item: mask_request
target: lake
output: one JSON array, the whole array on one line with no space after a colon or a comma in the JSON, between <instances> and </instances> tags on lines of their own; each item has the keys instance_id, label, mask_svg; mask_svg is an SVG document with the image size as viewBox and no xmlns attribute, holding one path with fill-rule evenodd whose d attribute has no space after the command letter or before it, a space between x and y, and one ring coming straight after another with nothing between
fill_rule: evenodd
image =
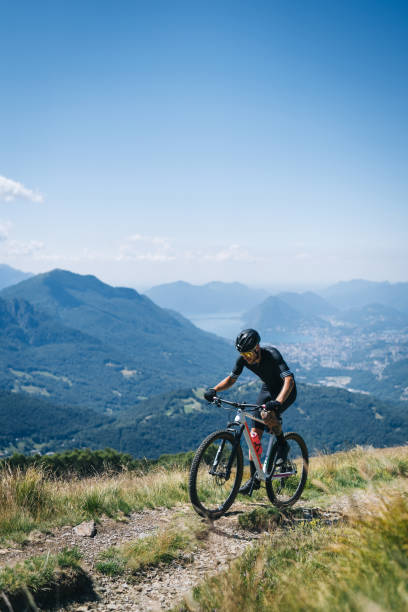
<instances>
[{"instance_id":1,"label":"lake","mask_svg":"<svg viewBox=\"0 0 408 612\"><path fill-rule=\"evenodd\" d=\"M205 314L184 315L195 325L201 329L218 335L231 341L235 339L244 326L243 313L207 313ZM274 345L281 344L300 344L312 341L311 337L304 334L285 332L278 332L269 337L262 337L262 343L270 343Z\"/></svg>"}]
</instances>

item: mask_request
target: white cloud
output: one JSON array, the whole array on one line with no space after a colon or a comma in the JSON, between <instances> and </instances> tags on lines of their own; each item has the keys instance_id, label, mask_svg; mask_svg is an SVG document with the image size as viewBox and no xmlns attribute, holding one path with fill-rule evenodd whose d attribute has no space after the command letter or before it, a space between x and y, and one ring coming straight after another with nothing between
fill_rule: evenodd
<instances>
[{"instance_id":1,"label":"white cloud","mask_svg":"<svg viewBox=\"0 0 408 612\"><path fill-rule=\"evenodd\" d=\"M14 240L6 240L6 247L7 255L18 256L33 256L41 252L44 248L44 244L41 242L32 240L27 242L18 241Z\"/></svg>"},{"instance_id":2,"label":"white cloud","mask_svg":"<svg viewBox=\"0 0 408 612\"><path fill-rule=\"evenodd\" d=\"M175 253L168 238L145 236L139 234L135 234L125 239L120 249L119 255L117 257L117 261L139 261L162 262L172 261L176 259Z\"/></svg>"},{"instance_id":3,"label":"white cloud","mask_svg":"<svg viewBox=\"0 0 408 612\"><path fill-rule=\"evenodd\" d=\"M19 182L9 179L3 176L0 176L0 201L1 199L7 202L12 201L16 198L22 198L30 200L34 202L43 202L44 199L42 194L39 193L27 188Z\"/></svg>"},{"instance_id":4,"label":"white cloud","mask_svg":"<svg viewBox=\"0 0 408 612\"><path fill-rule=\"evenodd\" d=\"M234 262L247 262L251 263L258 262L264 259L252 253L247 249L237 244L233 244L218 251L201 255L201 258L208 261L223 262L231 261Z\"/></svg>"},{"instance_id":5,"label":"white cloud","mask_svg":"<svg viewBox=\"0 0 408 612\"><path fill-rule=\"evenodd\" d=\"M126 238L120 248L119 254L116 258L117 261L136 261L159 262L179 261L202 262L204 261L217 263L232 262L245 262L250 263L264 261L264 258L252 253L247 249L237 244L233 244L222 249L211 247L207 249L193 249L187 250L177 249L168 238L149 236L135 234Z\"/></svg>"}]
</instances>

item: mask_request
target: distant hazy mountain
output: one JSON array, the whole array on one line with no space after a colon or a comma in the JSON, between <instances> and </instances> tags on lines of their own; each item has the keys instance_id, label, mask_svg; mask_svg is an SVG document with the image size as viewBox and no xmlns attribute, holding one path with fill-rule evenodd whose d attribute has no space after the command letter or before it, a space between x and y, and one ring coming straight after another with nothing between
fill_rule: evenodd
<instances>
[{"instance_id":1,"label":"distant hazy mountain","mask_svg":"<svg viewBox=\"0 0 408 612\"><path fill-rule=\"evenodd\" d=\"M282 341L281 334L301 334L306 332L312 328L322 328L329 327L329 324L319 317L308 314L314 310L318 310L323 308L322 304L317 300L308 296L305 298L299 294L299 299L294 299L293 295L289 294L291 303L297 303L302 310L293 307L285 300L281 296L286 294L281 294L278 296L271 296L255 307L247 312L243 315L245 326L257 329L260 333L263 341L272 341L278 338Z\"/></svg>"},{"instance_id":2,"label":"distant hazy mountain","mask_svg":"<svg viewBox=\"0 0 408 612\"><path fill-rule=\"evenodd\" d=\"M232 283L213 282L202 285L194 285L181 281L159 285L145 292L155 303L163 307L172 309L187 315L223 312L237 313L245 311L261 301L269 294L265 291L260 289L252 289L242 284L236 282Z\"/></svg>"},{"instance_id":3,"label":"distant hazy mountain","mask_svg":"<svg viewBox=\"0 0 408 612\"><path fill-rule=\"evenodd\" d=\"M0 290L4 288L15 284L32 276L32 274L23 272L19 270L13 268L5 264L0 264Z\"/></svg>"},{"instance_id":4,"label":"distant hazy mountain","mask_svg":"<svg viewBox=\"0 0 408 612\"><path fill-rule=\"evenodd\" d=\"M341 309L360 308L369 304L377 303L392 307L402 311L408 312L408 283L406 282L392 284L388 282L375 282L364 280L356 279L351 281L341 282L334 285L319 293L333 305Z\"/></svg>"},{"instance_id":5,"label":"distant hazy mountain","mask_svg":"<svg viewBox=\"0 0 408 612\"><path fill-rule=\"evenodd\" d=\"M289 292L283 292L278 294L277 297L293 308L299 311L304 316L317 316L330 315L336 313L337 309L333 305L323 298L315 293L310 291L301 293Z\"/></svg>"},{"instance_id":6,"label":"distant hazy mountain","mask_svg":"<svg viewBox=\"0 0 408 612\"><path fill-rule=\"evenodd\" d=\"M0 350L0 383L2 387L36 393L49 394L54 399L72 404L103 408L119 408L131 405L141 396L146 396L187 384L206 384L230 368L234 357L233 348L226 342L211 334L201 331L180 315L172 315L132 289L110 287L92 276L82 276L61 270L35 276L1 292L0 297L4 300L0 325L3 340Z\"/></svg>"},{"instance_id":7,"label":"distant hazy mountain","mask_svg":"<svg viewBox=\"0 0 408 612\"><path fill-rule=\"evenodd\" d=\"M374 303L366 305L361 308L354 308L346 311L339 315L340 319L348 323L358 326L361 330L380 331L387 329L402 329L408 327L408 315L392 307Z\"/></svg>"},{"instance_id":8,"label":"distant hazy mountain","mask_svg":"<svg viewBox=\"0 0 408 612\"><path fill-rule=\"evenodd\" d=\"M302 313L285 302L277 296L270 296L260 304L256 306L244 314L245 326L255 328L261 332L277 329L294 328L298 326L303 322L305 318Z\"/></svg>"}]
</instances>

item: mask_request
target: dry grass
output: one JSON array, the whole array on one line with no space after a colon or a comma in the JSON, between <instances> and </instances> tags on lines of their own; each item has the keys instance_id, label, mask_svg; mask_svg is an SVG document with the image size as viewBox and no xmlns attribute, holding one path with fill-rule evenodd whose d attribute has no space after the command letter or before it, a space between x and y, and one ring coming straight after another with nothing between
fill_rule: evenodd
<instances>
[{"instance_id":1,"label":"dry grass","mask_svg":"<svg viewBox=\"0 0 408 612\"><path fill-rule=\"evenodd\" d=\"M360 612L389 610L405 612L408 608L408 483L406 478L408 471L408 448L402 448L379 450L358 448L348 452L313 459L312 481L309 491L333 501L333 493L341 493L343 500L347 500L347 521L338 525L326 525L317 520L302 524L295 528L275 531L260 544L250 549L226 572L206 581L196 589L194 599L190 599L179 609L193 611L222 610L226 612L244 609L248 612L284 612L317 611Z\"/></svg>"},{"instance_id":2,"label":"dry grass","mask_svg":"<svg viewBox=\"0 0 408 612\"><path fill-rule=\"evenodd\" d=\"M0 539L13 539L20 542L32 529L44 529L64 524L75 524L89 518L97 519L103 515L116 517L147 508L170 507L189 502L187 486L188 471L158 469L143 475L132 472L81 479L61 480L51 479L39 469L31 467L26 472L5 470L0 472ZM378 450L357 448L349 452L318 456L311 459L310 476L303 497L326 505L332 503L332 497L358 489L364 490L377 484L395 482L408 475L408 447ZM253 498L265 500L265 493L263 488Z\"/></svg>"},{"instance_id":3,"label":"dry grass","mask_svg":"<svg viewBox=\"0 0 408 612\"><path fill-rule=\"evenodd\" d=\"M87 518L97 518L103 515L116 517L146 508L171 507L188 501L186 473L178 470L171 471L159 470L137 476L133 471L112 476L108 475L89 479L51 480L39 469L30 467L26 472L8 470L0 472L0 537L21 540L31 529L43 529L63 524L75 524Z\"/></svg>"}]
</instances>

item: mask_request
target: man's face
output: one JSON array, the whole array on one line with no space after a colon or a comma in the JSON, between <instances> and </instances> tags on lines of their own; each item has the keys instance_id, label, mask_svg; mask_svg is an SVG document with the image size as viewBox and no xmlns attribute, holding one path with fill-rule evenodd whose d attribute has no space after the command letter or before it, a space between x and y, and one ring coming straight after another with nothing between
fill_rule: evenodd
<instances>
[{"instance_id":1,"label":"man's face","mask_svg":"<svg viewBox=\"0 0 408 612\"><path fill-rule=\"evenodd\" d=\"M251 351L239 353L244 357L248 364L251 364L258 363L260 360L261 355L260 351L260 347L258 343L255 348Z\"/></svg>"}]
</instances>

